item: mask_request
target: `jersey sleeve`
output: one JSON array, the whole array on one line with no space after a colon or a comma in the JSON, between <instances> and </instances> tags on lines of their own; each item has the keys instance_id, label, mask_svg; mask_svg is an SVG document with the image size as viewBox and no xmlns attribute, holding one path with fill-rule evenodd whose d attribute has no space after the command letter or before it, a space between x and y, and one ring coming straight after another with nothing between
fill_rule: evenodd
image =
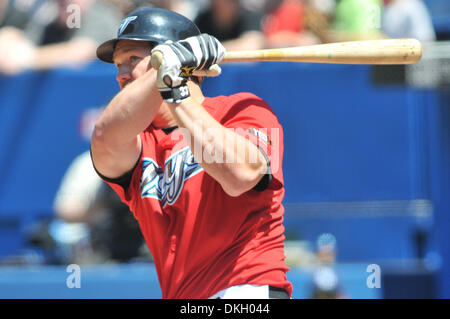
<instances>
[{"instance_id":1,"label":"jersey sleeve","mask_svg":"<svg viewBox=\"0 0 450 319\"><path fill-rule=\"evenodd\" d=\"M246 138L257 146L266 158L269 165L269 173L273 178L268 180L270 183L267 188L272 189L280 189L283 185L282 167L283 149L283 132L282 127L273 111L265 101L251 93L240 94L230 97L226 107L221 115L221 124L225 127L231 129L236 133ZM257 184L257 190L264 190L264 185ZM267 181L265 178L261 182Z\"/></svg>"}]
</instances>

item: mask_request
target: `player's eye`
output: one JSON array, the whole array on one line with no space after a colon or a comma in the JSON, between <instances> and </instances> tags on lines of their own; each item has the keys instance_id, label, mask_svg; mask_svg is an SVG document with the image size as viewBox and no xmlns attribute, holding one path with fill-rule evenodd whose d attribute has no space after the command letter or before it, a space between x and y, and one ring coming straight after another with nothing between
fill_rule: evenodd
<instances>
[{"instance_id":1,"label":"player's eye","mask_svg":"<svg viewBox=\"0 0 450 319\"><path fill-rule=\"evenodd\" d=\"M130 59L129 59L131 63L135 63L140 61L141 59L140 57L136 56L130 56Z\"/></svg>"}]
</instances>

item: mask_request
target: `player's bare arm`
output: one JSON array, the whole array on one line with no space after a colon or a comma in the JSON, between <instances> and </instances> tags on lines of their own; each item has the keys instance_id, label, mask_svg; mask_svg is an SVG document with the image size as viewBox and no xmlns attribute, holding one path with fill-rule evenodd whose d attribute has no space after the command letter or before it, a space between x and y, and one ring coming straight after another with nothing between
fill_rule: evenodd
<instances>
[{"instance_id":1,"label":"player's bare arm","mask_svg":"<svg viewBox=\"0 0 450 319\"><path fill-rule=\"evenodd\" d=\"M225 50L220 42L210 35L204 34L170 44L158 45L151 52L160 52L163 56L163 60L158 70L157 79L157 86L164 100L168 105L178 126L186 129L190 133L185 137L194 153L194 157L198 154L210 154L214 158L213 152L221 154L218 160L206 161L196 158L205 171L219 183L227 194L231 196L238 196L256 186L267 171L267 163L265 157L256 146L243 137L224 127L211 116L201 105L201 92L200 87L187 83L187 76L194 70L199 71L210 70L214 68L220 70L217 64L224 55ZM195 150L200 147L202 152ZM223 159L232 159L232 161L227 161Z\"/></svg>"},{"instance_id":2,"label":"player's bare arm","mask_svg":"<svg viewBox=\"0 0 450 319\"><path fill-rule=\"evenodd\" d=\"M122 90L111 101L97 122L93 133L91 146L93 162L97 170L103 175L110 178L116 178L121 176L132 169L138 159L142 145L138 134L148 127L159 110L162 102L155 84L156 80L156 71L150 67L150 48L148 43L134 43L130 41L122 41L117 45L113 59L118 70L117 80Z\"/></svg>"}]
</instances>

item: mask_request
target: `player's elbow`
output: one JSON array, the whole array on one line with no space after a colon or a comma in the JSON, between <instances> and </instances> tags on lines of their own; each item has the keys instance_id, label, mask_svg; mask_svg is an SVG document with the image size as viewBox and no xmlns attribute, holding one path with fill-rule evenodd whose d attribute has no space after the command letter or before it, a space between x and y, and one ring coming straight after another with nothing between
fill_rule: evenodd
<instances>
[{"instance_id":1,"label":"player's elbow","mask_svg":"<svg viewBox=\"0 0 450 319\"><path fill-rule=\"evenodd\" d=\"M235 171L225 183L222 183L222 188L228 195L232 197L236 197L240 196L250 190L254 188L259 182L267 169L267 163L256 163L236 171Z\"/></svg>"},{"instance_id":2,"label":"player's elbow","mask_svg":"<svg viewBox=\"0 0 450 319\"><path fill-rule=\"evenodd\" d=\"M96 165L99 165L99 162L103 162L112 158L119 152L115 150L119 148L114 144L114 140L110 135L107 129L102 121L98 121L95 126L91 138L91 153L93 160Z\"/></svg>"},{"instance_id":3,"label":"player's elbow","mask_svg":"<svg viewBox=\"0 0 450 319\"><path fill-rule=\"evenodd\" d=\"M97 121L94 127L91 138L91 142L97 142L97 143L103 140L104 138L104 133L103 128L101 123Z\"/></svg>"},{"instance_id":4,"label":"player's elbow","mask_svg":"<svg viewBox=\"0 0 450 319\"><path fill-rule=\"evenodd\" d=\"M108 129L108 125L104 124L106 123L100 119L96 122L91 138L91 143L93 150L94 148L98 151L106 152L107 151L114 148L117 141L112 134L111 130Z\"/></svg>"},{"instance_id":5,"label":"player's elbow","mask_svg":"<svg viewBox=\"0 0 450 319\"><path fill-rule=\"evenodd\" d=\"M105 133L102 123L98 122L97 122L93 130L91 137L91 149L97 151L106 150L107 140Z\"/></svg>"}]
</instances>

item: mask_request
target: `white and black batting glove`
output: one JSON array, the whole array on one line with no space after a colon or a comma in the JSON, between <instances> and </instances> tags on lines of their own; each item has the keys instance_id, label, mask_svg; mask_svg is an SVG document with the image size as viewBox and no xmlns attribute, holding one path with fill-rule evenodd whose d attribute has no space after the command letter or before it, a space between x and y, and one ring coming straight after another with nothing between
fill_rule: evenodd
<instances>
[{"instance_id":1,"label":"white and black batting glove","mask_svg":"<svg viewBox=\"0 0 450 319\"><path fill-rule=\"evenodd\" d=\"M163 56L163 60L158 71L158 78L157 82L158 88L164 100L170 103L179 103L190 95L186 85L188 77L192 75L203 76L216 76L220 74L221 70L218 65L225 55L225 49L221 43L214 37L207 34L200 34L202 35L191 37L175 42L159 45L154 48L151 52L160 51Z\"/></svg>"},{"instance_id":2,"label":"white and black batting glove","mask_svg":"<svg viewBox=\"0 0 450 319\"><path fill-rule=\"evenodd\" d=\"M180 72L182 65L177 55L171 49L168 45L159 45L158 48L163 54L163 60L157 72L157 87L164 101L168 103L174 103L178 104L189 97L190 93L187 84L188 77L181 76L181 72Z\"/></svg>"}]
</instances>

